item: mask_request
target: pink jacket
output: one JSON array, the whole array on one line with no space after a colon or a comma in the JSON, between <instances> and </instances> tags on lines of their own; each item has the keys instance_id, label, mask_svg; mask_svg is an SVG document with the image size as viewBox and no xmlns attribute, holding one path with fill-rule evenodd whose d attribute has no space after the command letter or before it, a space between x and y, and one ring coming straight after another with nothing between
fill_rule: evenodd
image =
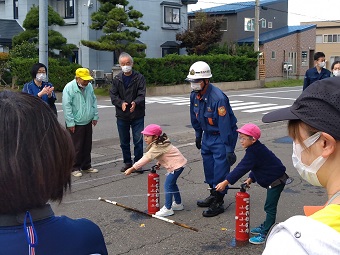
<instances>
[{"instance_id":1,"label":"pink jacket","mask_svg":"<svg viewBox=\"0 0 340 255\"><path fill-rule=\"evenodd\" d=\"M155 159L159 161L157 163L164 167L169 173L184 166L187 162L187 160L177 148L170 143L169 138L163 143L157 144L154 142L148 145L146 152L142 158L133 165L134 169L138 169Z\"/></svg>"}]
</instances>

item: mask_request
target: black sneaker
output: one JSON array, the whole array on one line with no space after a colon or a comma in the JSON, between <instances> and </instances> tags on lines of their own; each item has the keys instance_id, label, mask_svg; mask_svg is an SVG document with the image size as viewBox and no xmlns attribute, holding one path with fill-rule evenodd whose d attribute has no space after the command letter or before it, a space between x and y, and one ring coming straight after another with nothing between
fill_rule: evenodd
<instances>
[{"instance_id":1,"label":"black sneaker","mask_svg":"<svg viewBox=\"0 0 340 255\"><path fill-rule=\"evenodd\" d=\"M197 202L197 206L202 207L209 207L215 199L215 196L211 195L206 198L201 200L199 200Z\"/></svg>"},{"instance_id":2,"label":"black sneaker","mask_svg":"<svg viewBox=\"0 0 340 255\"><path fill-rule=\"evenodd\" d=\"M203 211L202 215L205 217L213 217L218 215L224 212L223 201L218 202L214 201L209 207L207 210Z\"/></svg>"},{"instance_id":3,"label":"black sneaker","mask_svg":"<svg viewBox=\"0 0 340 255\"><path fill-rule=\"evenodd\" d=\"M124 172L128 169L132 167L132 166L131 162L130 164L128 163L126 164L121 168L120 172Z\"/></svg>"}]
</instances>

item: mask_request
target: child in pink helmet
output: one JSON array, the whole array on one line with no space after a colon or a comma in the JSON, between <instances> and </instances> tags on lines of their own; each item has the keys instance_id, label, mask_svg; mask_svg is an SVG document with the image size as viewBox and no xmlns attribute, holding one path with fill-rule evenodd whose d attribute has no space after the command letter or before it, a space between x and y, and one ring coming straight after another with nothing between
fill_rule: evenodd
<instances>
[{"instance_id":1,"label":"child in pink helmet","mask_svg":"<svg viewBox=\"0 0 340 255\"><path fill-rule=\"evenodd\" d=\"M165 198L165 204L155 215L164 217L173 215L175 211L183 210L184 208L181 200L181 196L176 182L178 178L183 171L187 160L177 148L173 146L165 133L162 134L162 130L160 126L155 124L150 124L141 132L144 136L144 140L147 145L146 152L142 158L136 162L135 162L133 166L125 171L125 175L128 175L155 159L158 160L157 165L158 170L162 165L167 171L167 176L164 184Z\"/></svg>"},{"instance_id":2,"label":"child in pink helmet","mask_svg":"<svg viewBox=\"0 0 340 255\"><path fill-rule=\"evenodd\" d=\"M239 140L241 145L246 151L245 155L236 167L226 176L225 180L216 186L216 191L222 191L226 188L228 184L233 184L248 172L250 171L249 176L245 182L248 186L255 181L261 186L267 190L267 195L264 207L264 211L266 212L266 220L258 227L251 229L250 233L256 235L249 239L249 242L253 244L261 244L265 242L265 238L272 225L275 223L278 203L281 193L289 176L285 173L286 169L278 157L263 144L259 140L261 134L261 130L256 124L249 123L236 130L239 134Z\"/></svg>"}]
</instances>

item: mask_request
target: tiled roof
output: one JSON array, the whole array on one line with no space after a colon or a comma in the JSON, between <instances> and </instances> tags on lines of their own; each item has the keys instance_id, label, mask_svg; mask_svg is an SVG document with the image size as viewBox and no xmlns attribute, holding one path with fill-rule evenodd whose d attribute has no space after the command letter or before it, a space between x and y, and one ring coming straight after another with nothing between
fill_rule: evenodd
<instances>
[{"instance_id":1,"label":"tiled roof","mask_svg":"<svg viewBox=\"0 0 340 255\"><path fill-rule=\"evenodd\" d=\"M25 30L20 26L16 20L0 19L0 44L12 45L11 44L13 36L17 35Z\"/></svg>"},{"instance_id":2,"label":"tiled roof","mask_svg":"<svg viewBox=\"0 0 340 255\"><path fill-rule=\"evenodd\" d=\"M239 2L228 4L223 5L209 8L206 8L199 11L201 11L210 14L231 14L236 13L250 9L254 9L255 3L255 1L249 1L247 2ZM287 1L285 0L260 0L260 6L264 6L278 2ZM187 16L194 16L195 12L191 12L187 14L189 15Z\"/></svg>"},{"instance_id":3,"label":"tiled roof","mask_svg":"<svg viewBox=\"0 0 340 255\"><path fill-rule=\"evenodd\" d=\"M316 28L316 25L301 25L299 26L288 26L284 27L274 30L260 34L259 39L259 45L269 42L292 34L297 33L303 32L311 29ZM250 43L254 43L254 36L239 40L238 43L241 44L246 43L246 44Z\"/></svg>"}]
</instances>

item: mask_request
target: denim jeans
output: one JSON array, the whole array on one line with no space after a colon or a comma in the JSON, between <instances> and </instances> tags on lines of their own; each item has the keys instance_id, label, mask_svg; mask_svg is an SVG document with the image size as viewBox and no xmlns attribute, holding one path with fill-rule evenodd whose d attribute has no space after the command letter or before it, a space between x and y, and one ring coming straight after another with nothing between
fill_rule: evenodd
<instances>
[{"instance_id":1,"label":"denim jeans","mask_svg":"<svg viewBox=\"0 0 340 255\"><path fill-rule=\"evenodd\" d=\"M123 156L123 160L125 164L132 164L131 152L130 147L130 140L131 138L130 133L130 129L131 127L134 147L134 162L136 162L143 157L143 135L140 133L143 131L144 127L144 117L133 120L129 121L128 121L120 119L117 118L117 127L119 135L120 141L120 146L122 150Z\"/></svg>"},{"instance_id":2,"label":"denim jeans","mask_svg":"<svg viewBox=\"0 0 340 255\"><path fill-rule=\"evenodd\" d=\"M185 167L181 167L173 172L173 175L172 173L168 173L167 177L166 177L164 185L165 197L165 206L168 210L169 209L172 207L172 199L174 196L174 199L177 204L181 204L181 196L176 182L180 174L183 172L184 168Z\"/></svg>"}]
</instances>

